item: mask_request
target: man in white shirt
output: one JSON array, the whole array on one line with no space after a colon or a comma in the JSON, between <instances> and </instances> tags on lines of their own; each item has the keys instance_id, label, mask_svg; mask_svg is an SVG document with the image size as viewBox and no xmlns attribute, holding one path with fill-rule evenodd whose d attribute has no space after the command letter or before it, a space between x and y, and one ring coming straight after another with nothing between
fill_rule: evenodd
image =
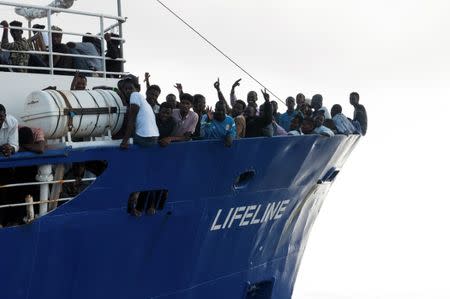
<instances>
[{"instance_id":1,"label":"man in white shirt","mask_svg":"<svg viewBox=\"0 0 450 299\"><path fill-rule=\"evenodd\" d=\"M133 137L135 144L145 147L148 147L157 143L159 135L159 131L156 122L155 115L151 106L146 100L138 91L140 90L140 85L136 86L136 83L132 80L126 80L123 84L123 91L126 98L130 102L129 109L128 121L125 135L120 146L123 149L127 149L129 138Z\"/></svg>"},{"instance_id":2,"label":"man in white shirt","mask_svg":"<svg viewBox=\"0 0 450 299\"><path fill-rule=\"evenodd\" d=\"M17 152L19 148L18 135L18 121L12 116L6 114L6 110L4 106L0 104L0 154L6 157L8 157Z\"/></svg>"}]
</instances>

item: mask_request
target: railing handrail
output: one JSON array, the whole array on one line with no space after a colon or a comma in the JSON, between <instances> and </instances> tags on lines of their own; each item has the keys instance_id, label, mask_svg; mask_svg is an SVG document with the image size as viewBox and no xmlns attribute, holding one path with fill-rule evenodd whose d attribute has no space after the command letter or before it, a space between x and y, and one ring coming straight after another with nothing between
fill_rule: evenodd
<instances>
[{"instance_id":1,"label":"railing handrail","mask_svg":"<svg viewBox=\"0 0 450 299\"><path fill-rule=\"evenodd\" d=\"M77 182L78 180L74 179L69 179L65 180L47 181L41 182L37 182L21 183L4 185L0 185L0 189L1 189L26 186L33 186L46 185L61 184ZM87 182L94 181L98 178L96 177L92 178L84 178L80 180L78 181L82 182Z\"/></svg>"},{"instance_id":2,"label":"railing handrail","mask_svg":"<svg viewBox=\"0 0 450 299\"><path fill-rule=\"evenodd\" d=\"M5 1L0 1L0 5L17 7L26 8L32 8L50 11L66 13L73 14L89 16L98 17L102 17L104 18L116 20L121 22L125 22L127 18L123 17L105 14L87 12L76 10L60 8L48 6L35 5L29 4L24 4Z\"/></svg>"},{"instance_id":3,"label":"railing handrail","mask_svg":"<svg viewBox=\"0 0 450 299\"><path fill-rule=\"evenodd\" d=\"M75 57L80 58L99 59L103 59L103 56L88 55L76 54L71 54L55 52L52 54L55 56L60 56ZM31 50L27 51L17 50L9 50L1 48L0 49L4 52L16 53L29 54L50 55L50 53L48 52ZM109 57L105 57L105 60L111 61L126 62L126 60L122 58L118 58L114 59Z\"/></svg>"},{"instance_id":4,"label":"railing handrail","mask_svg":"<svg viewBox=\"0 0 450 299\"><path fill-rule=\"evenodd\" d=\"M59 33L69 35L87 37L95 37L99 39L101 39L99 34L96 35L92 34L80 33L65 31L54 31L54 30L51 32L55 33ZM12 29L23 30L27 31L40 32L50 33L51 29L43 29L24 27L9 26L6 28ZM115 37L111 37L111 40L116 40L126 42L126 40L122 38ZM104 30L107 32L114 28L114 26L111 26ZM4 26L0 25L0 29L4 29Z\"/></svg>"},{"instance_id":5,"label":"railing handrail","mask_svg":"<svg viewBox=\"0 0 450 299\"><path fill-rule=\"evenodd\" d=\"M39 29L31 28L31 21L27 22L30 24L26 28L10 27L12 29L17 29L40 32L47 32L49 37L48 40L48 53L41 53L49 56L49 70L51 75L54 75L55 70L59 70L54 65L54 55L100 59L101 59L102 65L102 74L105 79L109 73L106 69L106 61L109 60L106 56L105 41L105 33L118 26L120 30L119 38L111 38L120 41L120 45L119 49L122 54L123 52L123 46L124 42L122 34L122 23L126 22L126 18L123 17L97 13L85 12L76 10L60 8L49 6L34 5L28 4L23 4L5 1L0 1L0 6L11 6L15 8L19 7L22 8L31 8L46 11L47 25L47 29ZM57 30L53 30L52 17L53 12L66 13L68 14L81 15L98 18L100 21L100 32L97 36L101 41L101 57L98 58L93 56L85 55L77 56L77 54L64 54L60 53L56 54L53 50L53 42L51 37L53 33L65 34L79 36L91 36L87 34L63 31ZM117 20L117 23L105 28L105 19ZM32 69L20 66L21 69ZM123 73L123 62L121 65L121 70ZM10 66L10 68L16 69L16 66ZM121 15L121 10L119 7L119 15ZM123 53L121 56L123 60ZM122 62L122 60L115 60Z\"/></svg>"},{"instance_id":6,"label":"railing handrail","mask_svg":"<svg viewBox=\"0 0 450 299\"><path fill-rule=\"evenodd\" d=\"M28 206L30 206L45 203L52 203L65 201L69 201L73 199L74 198L62 198L60 199L51 200L35 201L37 202L33 201L32 203L28 203L12 204L0 205L0 209L15 207Z\"/></svg>"},{"instance_id":7,"label":"railing handrail","mask_svg":"<svg viewBox=\"0 0 450 299\"><path fill-rule=\"evenodd\" d=\"M105 72L101 71L83 70L71 69L61 68L41 67L24 66L0 64L1 69L2 68L20 69L35 70L39 70L50 71L53 69L54 71L71 72L75 74L78 70L78 72L87 73L113 75L127 75L130 73L126 72Z\"/></svg>"}]
</instances>

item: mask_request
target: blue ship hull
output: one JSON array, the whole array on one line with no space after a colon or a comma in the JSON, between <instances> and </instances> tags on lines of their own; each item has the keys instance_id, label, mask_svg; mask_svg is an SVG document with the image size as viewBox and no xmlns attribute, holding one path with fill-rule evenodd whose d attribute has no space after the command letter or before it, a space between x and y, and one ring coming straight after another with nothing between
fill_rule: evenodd
<instances>
[{"instance_id":1,"label":"blue ship hull","mask_svg":"<svg viewBox=\"0 0 450 299\"><path fill-rule=\"evenodd\" d=\"M109 298L114 299L237 298L290 299L309 232L327 192L337 173L358 141L360 136L326 138L318 136L297 137L243 139L235 142L232 148L225 148L220 141L204 141L173 144L166 148L155 147L148 149L133 147L127 151L109 147L50 151L42 156L24 153L9 159L0 158L0 168L97 160L108 161L108 168L90 187L73 200L28 225L0 229L0 256L0 298L11 299ZM164 209L151 216L133 217L126 212L128 196L132 191L166 189L170 191ZM256 175L242 186L233 186L238 175L250 170Z\"/></svg>"}]
</instances>

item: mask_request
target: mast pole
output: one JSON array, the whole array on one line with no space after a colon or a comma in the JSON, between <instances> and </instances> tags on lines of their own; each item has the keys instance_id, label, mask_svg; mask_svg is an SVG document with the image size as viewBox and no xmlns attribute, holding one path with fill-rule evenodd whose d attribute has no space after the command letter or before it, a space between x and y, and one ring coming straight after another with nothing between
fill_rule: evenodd
<instances>
[{"instance_id":1,"label":"mast pole","mask_svg":"<svg viewBox=\"0 0 450 299\"><path fill-rule=\"evenodd\" d=\"M120 58L124 59L123 46L123 34L122 23L123 22L119 21L119 36L121 40L120 41ZM118 16L121 17L122 17L122 9L121 0L117 0L117 4ZM121 62L121 72L124 72L124 64L125 63Z\"/></svg>"}]
</instances>

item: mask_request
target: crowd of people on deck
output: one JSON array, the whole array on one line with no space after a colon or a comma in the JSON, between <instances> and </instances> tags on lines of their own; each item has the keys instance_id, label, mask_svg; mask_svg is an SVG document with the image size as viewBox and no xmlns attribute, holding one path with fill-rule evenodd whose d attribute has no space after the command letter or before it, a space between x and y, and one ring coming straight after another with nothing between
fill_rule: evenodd
<instances>
[{"instance_id":1,"label":"crowd of people on deck","mask_svg":"<svg viewBox=\"0 0 450 299\"><path fill-rule=\"evenodd\" d=\"M1 42L1 49L6 51L0 51L0 64L3 65L0 70L6 71L40 73L48 73L47 70L32 68L28 69L25 67L31 67L44 68L49 67L53 62L53 67L58 69L53 73L65 75L74 73L69 70L84 70L87 76L94 76L103 70L103 61L99 58L93 58L92 56L102 56L102 40L97 36L87 33L83 36L81 41L64 43L62 41L62 29L56 26L51 27L52 32L51 37L51 47L53 53L61 53L62 55L54 54L52 62L47 54L26 53L31 51L42 52L49 52L49 34L43 30L47 27L44 25L36 24L31 28L36 29L28 40L23 36L24 32L21 28L23 24L19 21L13 21L9 23L3 20L0 24L3 28L3 32ZM116 73L122 72L122 62L116 59L121 58L120 44L120 40L117 34L106 33L103 38L106 42L105 53L105 57L109 58L105 64L107 72ZM90 57L68 56L65 55L82 55ZM118 74L111 74L110 77L118 77ZM11 33L12 41L8 40Z\"/></svg>"},{"instance_id":2,"label":"crowd of people on deck","mask_svg":"<svg viewBox=\"0 0 450 299\"><path fill-rule=\"evenodd\" d=\"M288 110L284 113L278 113L278 105L276 101L270 101L270 96L265 90L261 90L264 101L263 105L258 105L258 92L250 91L247 95L247 103L236 97L236 89L240 84L240 79L233 84L230 94L230 103L226 100L222 92L219 79L213 84L219 98L214 107L206 107L206 99L203 95L186 93L180 83L174 85L178 93L178 102L175 94L166 95L166 101L160 104L158 100L161 93L160 86L150 84L148 72L145 76L146 90L146 97L140 94L140 86L138 78L132 75L125 76L118 84L118 91L125 103L129 108L125 129L117 136L122 138L121 148L128 149L129 139L133 137L134 143L145 147L158 143L162 146L166 146L174 141L187 141L193 139L222 139L226 146L231 146L234 139L254 137L272 137L276 136L317 134L330 137L339 134L356 134L365 135L367 130L367 114L364 106L359 103L359 94L355 92L350 93L350 103L354 108L353 118L346 117L342 111L342 107L338 104L332 105L331 114L323 104L323 97L319 94L314 95L311 100L307 100L303 94L299 93L296 98L288 97L285 103Z\"/></svg>"}]
</instances>

